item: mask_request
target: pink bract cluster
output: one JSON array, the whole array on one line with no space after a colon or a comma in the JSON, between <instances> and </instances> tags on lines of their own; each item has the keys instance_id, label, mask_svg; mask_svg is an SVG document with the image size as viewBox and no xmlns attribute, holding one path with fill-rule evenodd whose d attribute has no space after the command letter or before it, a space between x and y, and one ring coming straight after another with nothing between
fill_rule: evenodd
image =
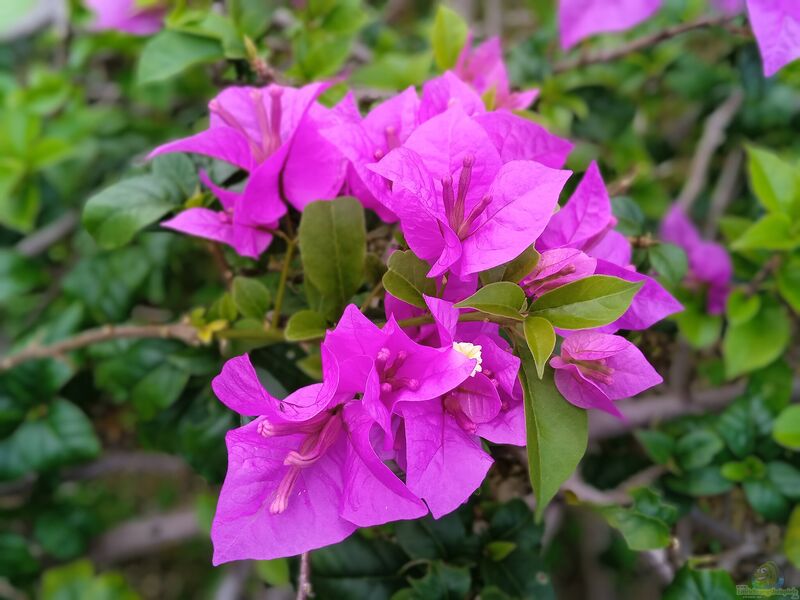
<instances>
[{"instance_id":1,"label":"pink bract cluster","mask_svg":"<svg viewBox=\"0 0 800 600\"><path fill-rule=\"evenodd\" d=\"M153 153L186 152L205 155L234 165L248 176L236 190L223 187L201 172L201 179L220 201L221 209L189 208L164 223L166 227L228 244L244 256L259 257L271 242L273 229L290 208L302 212L308 202L351 194L386 222L397 223L411 251L431 266L427 276L436 280L437 297L425 296L425 309L385 296L386 325L378 327L351 304L321 344L323 380L278 400L265 391L247 355L228 360L212 387L225 406L255 420L227 434L229 465L212 530L215 564L238 559L266 559L292 555L340 541L357 528L432 514L436 519L456 509L481 485L493 461L483 442L525 446L526 435L519 359L495 322L461 320L470 310L455 305L479 289L479 274L509 262L533 246L540 255L537 265L517 282L531 300L591 275L607 275L642 284L626 312L614 322L595 330L559 331L564 341L550 361L557 389L572 404L621 416L614 403L662 382L641 352L618 331L645 329L682 307L656 280L634 269L630 241L614 229L617 223L598 165L592 163L562 208L558 201L571 172L562 168L573 145L513 112L535 97L510 92L498 46L493 41L459 60L460 76L451 71L424 84L420 94L412 87L373 107L363 117L351 94L330 109L317 102L324 85L226 89L211 102L209 129L155 149ZM428 324L402 328L402 320L424 315ZM490 89L493 111L480 96Z\"/></svg>"},{"instance_id":2,"label":"pink bract cluster","mask_svg":"<svg viewBox=\"0 0 800 600\"><path fill-rule=\"evenodd\" d=\"M136 0L85 0L86 5L95 16L91 27L96 30L115 30L130 34L143 36L155 33L163 27L163 19L166 9L160 5L144 8L137 6Z\"/></svg>"}]
</instances>

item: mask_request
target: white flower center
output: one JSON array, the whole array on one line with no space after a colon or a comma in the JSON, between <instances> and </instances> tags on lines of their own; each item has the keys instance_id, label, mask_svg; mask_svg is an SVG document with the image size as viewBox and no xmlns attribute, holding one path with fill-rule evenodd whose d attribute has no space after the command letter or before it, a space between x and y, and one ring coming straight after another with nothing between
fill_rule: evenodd
<instances>
[{"instance_id":1,"label":"white flower center","mask_svg":"<svg viewBox=\"0 0 800 600\"><path fill-rule=\"evenodd\" d=\"M466 342L453 342L453 349L470 359L477 361L470 376L473 377L478 373L482 371L482 357L481 352L482 348L481 346Z\"/></svg>"}]
</instances>

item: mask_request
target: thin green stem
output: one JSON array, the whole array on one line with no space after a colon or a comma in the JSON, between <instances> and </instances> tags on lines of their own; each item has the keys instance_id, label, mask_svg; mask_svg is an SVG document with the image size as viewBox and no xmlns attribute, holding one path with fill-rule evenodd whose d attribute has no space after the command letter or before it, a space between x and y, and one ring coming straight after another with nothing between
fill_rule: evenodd
<instances>
[{"instance_id":1,"label":"thin green stem","mask_svg":"<svg viewBox=\"0 0 800 600\"><path fill-rule=\"evenodd\" d=\"M370 291L360 307L360 311L363 313L369 309L370 304L375 297L380 294L383 289L383 285L381 279Z\"/></svg>"},{"instance_id":2,"label":"thin green stem","mask_svg":"<svg viewBox=\"0 0 800 600\"><path fill-rule=\"evenodd\" d=\"M284 258L274 305L272 323L272 328L277 330L280 326L281 310L285 294L288 277L294 253L295 247L297 243L296 239L288 239L286 252Z\"/></svg>"}]
</instances>

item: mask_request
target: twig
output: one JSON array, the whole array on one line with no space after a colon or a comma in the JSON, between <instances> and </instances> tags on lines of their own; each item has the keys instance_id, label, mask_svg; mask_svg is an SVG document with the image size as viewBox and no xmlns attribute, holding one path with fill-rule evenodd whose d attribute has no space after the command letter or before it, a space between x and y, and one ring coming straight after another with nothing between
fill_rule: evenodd
<instances>
[{"instance_id":1,"label":"twig","mask_svg":"<svg viewBox=\"0 0 800 600\"><path fill-rule=\"evenodd\" d=\"M310 552L303 552L300 557L300 567L298 580L296 600L305 600L312 595L310 580Z\"/></svg>"},{"instance_id":2,"label":"twig","mask_svg":"<svg viewBox=\"0 0 800 600\"><path fill-rule=\"evenodd\" d=\"M705 186L712 158L718 147L723 143L725 131L742 105L744 94L740 88L736 88L721 105L711 113L705 123L704 129L691 163L688 178L676 202L687 212Z\"/></svg>"},{"instance_id":3,"label":"twig","mask_svg":"<svg viewBox=\"0 0 800 600\"><path fill-rule=\"evenodd\" d=\"M781 254L775 254L768 259L745 287L745 293L749 296L753 295L758 292L761 285L771 273L779 267L781 262Z\"/></svg>"},{"instance_id":4,"label":"twig","mask_svg":"<svg viewBox=\"0 0 800 600\"><path fill-rule=\"evenodd\" d=\"M71 338L66 339L48 346L42 346L35 343L0 361L0 372L11 369L22 363L36 359L60 357L69 352L94 344L117 339L156 338L176 339L190 345L198 344L199 340L196 328L184 322L164 325L108 325L95 329L85 331Z\"/></svg>"},{"instance_id":5,"label":"twig","mask_svg":"<svg viewBox=\"0 0 800 600\"><path fill-rule=\"evenodd\" d=\"M272 320L272 328L276 329L280 327L281 311L286 288L287 282L295 247L297 243L296 239L287 239L287 246L280 275L274 306Z\"/></svg>"},{"instance_id":6,"label":"twig","mask_svg":"<svg viewBox=\"0 0 800 600\"><path fill-rule=\"evenodd\" d=\"M21 254L28 257L34 257L44 252L56 243L72 232L78 224L78 214L74 211L68 211L56 220L19 241L15 246L15 250Z\"/></svg>"},{"instance_id":7,"label":"twig","mask_svg":"<svg viewBox=\"0 0 800 600\"><path fill-rule=\"evenodd\" d=\"M126 474L140 474L169 476L174 478L191 472L186 462L179 457L164 453L144 451L135 452L117 451L108 451L99 459L87 464L67 469L60 476L60 481L86 481L111 475ZM31 476L11 482L0 483L0 496L23 493L29 490L36 482L36 476Z\"/></svg>"},{"instance_id":8,"label":"twig","mask_svg":"<svg viewBox=\"0 0 800 600\"><path fill-rule=\"evenodd\" d=\"M94 562L104 565L112 564L158 551L163 547L179 544L199 536L202 532L199 524L195 507L186 507L169 513L153 515L125 522L108 531L97 539L93 544L89 554Z\"/></svg>"},{"instance_id":9,"label":"twig","mask_svg":"<svg viewBox=\"0 0 800 600\"><path fill-rule=\"evenodd\" d=\"M378 282L370 291L360 307L360 311L363 313L367 311L370 307L371 301L377 297L383 289L383 284L381 279Z\"/></svg>"},{"instance_id":10,"label":"twig","mask_svg":"<svg viewBox=\"0 0 800 600\"><path fill-rule=\"evenodd\" d=\"M638 38L616 48L564 60L557 63L553 69L553 73L560 73L584 66L616 60L629 54L646 49L656 44L671 38L696 29L720 25L724 25L733 19L729 16L706 16L695 21L670 27L655 33Z\"/></svg>"},{"instance_id":11,"label":"twig","mask_svg":"<svg viewBox=\"0 0 800 600\"><path fill-rule=\"evenodd\" d=\"M664 421L691 414L700 414L720 410L741 394L744 388L741 384L733 384L721 388L695 393L691 399L672 394L646 397L618 402L617 406L626 417L623 421L607 415L600 415L595 412L590 415L590 440L599 441L625 434L636 428L644 426L656 421Z\"/></svg>"},{"instance_id":12,"label":"twig","mask_svg":"<svg viewBox=\"0 0 800 600\"><path fill-rule=\"evenodd\" d=\"M740 148L734 148L725 158L721 172L711 196L710 205L704 229L704 233L707 238L711 238L715 236L718 224L720 219L736 195L738 190L740 178L740 170L742 165L744 154Z\"/></svg>"},{"instance_id":13,"label":"twig","mask_svg":"<svg viewBox=\"0 0 800 600\"><path fill-rule=\"evenodd\" d=\"M209 241L207 244L209 251L218 269L226 287L230 285L233 279L233 273L218 243Z\"/></svg>"}]
</instances>

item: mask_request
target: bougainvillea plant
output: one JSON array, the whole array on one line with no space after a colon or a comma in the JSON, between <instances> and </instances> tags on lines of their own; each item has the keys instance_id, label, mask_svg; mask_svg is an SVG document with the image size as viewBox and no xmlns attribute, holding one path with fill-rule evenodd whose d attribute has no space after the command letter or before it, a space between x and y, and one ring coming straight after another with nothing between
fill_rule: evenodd
<instances>
[{"instance_id":1,"label":"bougainvillea plant","mask_svg":"<svg viewBox=\"0 0 800 600\"><path fill-rule=\"evenodd\" d=\"M800 417L795 404L797 355L791 343L800 309L800 176L793 137L800 113L800 3L787 0L559 0L511 10L510 3L484 3L468 22L445 5L315 0L266 6L259 0L83 0L38 43L52 50L52 64L12 69L34 46L15 42L0 59L10 72L1 81L0 235L10 245L0 253L0 306L9 346L0 362L0 524L0 595L39 586L42 597L136 597L122 579L101 569L125 562L175 541L202 539L201 559L209 573L170 591L142 577L146 597L192 597L212 589L221 597L247 596L246 582L297 583L299 597L454 598L549 598L569 585L573 563L580 563L582 593L639 597L664 590L664 598L734 598L733 579L780 588L800 564ZM147 476L112 491L85 481L152 470L172 482L149 487ZM629 582L643 572L656 575L642 593ZM615 568L619 581L603 581L601 564Z\"/></svg>"}]
</instances>

